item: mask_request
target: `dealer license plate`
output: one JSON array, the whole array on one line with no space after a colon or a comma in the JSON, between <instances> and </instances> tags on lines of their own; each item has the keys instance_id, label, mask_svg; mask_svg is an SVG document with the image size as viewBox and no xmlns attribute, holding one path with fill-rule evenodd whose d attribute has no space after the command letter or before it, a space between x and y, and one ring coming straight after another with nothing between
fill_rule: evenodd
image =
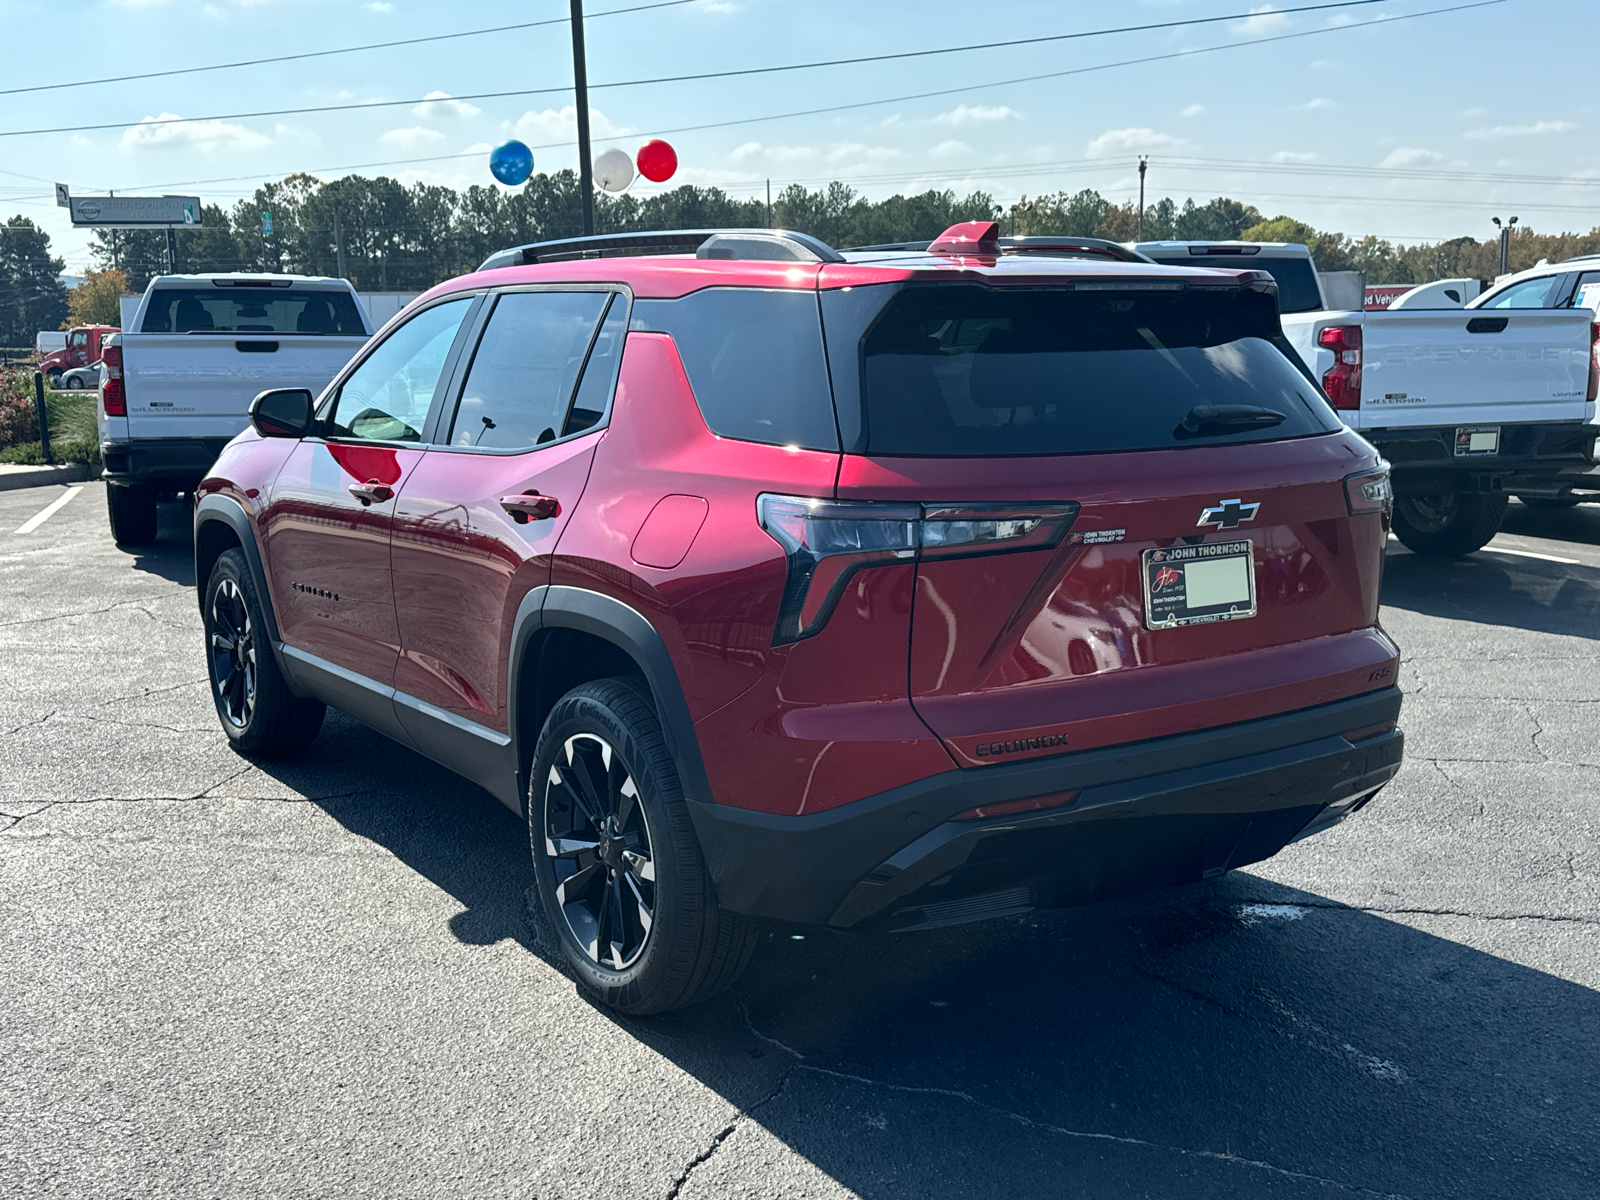
<instances>
[{"instance_id":1,"label":"dealer license plate","mask_svg":"<svg viewBox=\"0 0 1600 1200\"><path fill-rule=\"evenodd\" d=\"M1257 613L1252 542L1248 540L1224 543L1203 543L1143 551L1145 623L1152 630L1252 617Z\"/></svg>"},{"instance_id":2,"label":"dealer license plate","mask_svg":"<svg viewBox=\"0 0 1600 1200\"><path fill-rule=\"evenodd\" d=\"M1457 427L1455 436L1454 455L1458 457L1497 455L1499 450L1500 434L1500 426L1471 426L1469 427Z\"/></svg>"}]
</instances>

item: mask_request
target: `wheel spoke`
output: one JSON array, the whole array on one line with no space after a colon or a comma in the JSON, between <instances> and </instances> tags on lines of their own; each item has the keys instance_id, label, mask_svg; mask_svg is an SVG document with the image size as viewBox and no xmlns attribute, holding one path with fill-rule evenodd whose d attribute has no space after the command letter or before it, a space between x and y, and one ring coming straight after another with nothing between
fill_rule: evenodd
<instances>
[{"instance_id":1,"label":"wheel spoke","mask_svg":"<svg viewBox=\"0 0 1600 1200\"><path fill-rule=\"evenodd\" d=\"M588 823L598 829L604 815L597 805L592 802L590 790L583 785L582 777L584 773L581 766L573 765L564 765L557 763L555 769L562 785L572 799L574 805Z\"/></svg>"},{"instance_id":2,"label":"wheel spoke","mask_svg":"<svg viewBox=\"0 0 1600 1200\"><path fill-rule=\"evenodd\" d=\"M601 865L596 861L581 867L556 886L556 900L562 907L581 902L582 894L593 881L601 869Z\"/></svg>"},{"instance_id":3,"label":"wheel spoke","mask_svg":"<svg viewBox=\"0 0 1600 1200\"><path fill-rule=\"evenodd\" d=\"M211 644L213 651L231 654L235 648L235 642L232 637L226 636L219 632L213 632L211 639Z\"/></svg>"},{"instance_id":4,"label":"wheel spoke","mask_svg":"<svg viewBox=\"0 0 1600 1200\"><path fill-rule=\"evenodd\" d=\"M581 864L581 856L586 853L593 855L597 853L599 845L598 841L591 840L557 837L559 838L547 838L547 852L552 858L563 859L579 859Z\"/></svg>"},{"instance_id":5,"label":"wheel spoke","mask_svg":"<svg viewBox=\"0 0 1600 1200\"><path fill-rule=\"evenodd\" d=\"M639 925L643 934L647 936L653 924L653 914L632 874L625 874L621 878L625 880L632 894L634 906Z\"/></svg>"},{"instance_id":6,"label":"wheel spoke","mask_svg":"<svg viewBox=\"0 0 1600 1200\"><path fill-rule=\"evenodd\" d=\"M611 951L613 965L620 970L628 960L624 950L629 934L624 914L621 877L611 879L606 901L611 913L609 946Z\"/></svg>"},{"instance_id":7,"label":"wheel spoke","mask_svg":"<svg viewBox=\"0 0 1600 1200\"><path fill-rule=\"evenodd\" d=\"M656 878L653 861L647 853L634 848L623 852L622 858L627 874L632 878L644 883L654 884Z\"/></svg>"},{"instance_id":8,"label":"wheel spoke","mask_svg":"<svg viewBox=\"0 0 1600 1200\"><path fill-rule=\"evenodd\" d=\"M625 831L636 807L638 797L635 785L631 777L626 777L618 790L617 813L617 825L619 831Z\"/></svg>"}]
</instances>

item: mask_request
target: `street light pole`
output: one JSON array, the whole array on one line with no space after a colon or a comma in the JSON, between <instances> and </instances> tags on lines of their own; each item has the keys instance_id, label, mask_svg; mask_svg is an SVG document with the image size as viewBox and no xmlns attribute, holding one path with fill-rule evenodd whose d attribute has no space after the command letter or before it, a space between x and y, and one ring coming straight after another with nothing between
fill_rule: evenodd
<instances>
[{"instance_id":1,"label":"street light pole","mask_svg":"<svg viewBox=\"0 0 1600 1200\"><path fill-rule=\"evenodd\" d=\"M1139 200L1136 233L1136 241L1142 242L1144 238L1145 182L1148 161L1147 156L1140 156L1138 170L1139 176Z\"/></svg>"},{"instance_id":2,"label":"street light pole","mask_svg":"<svg viewBox=\"0 0 1600 1200\"><path fill-rule=\"evenodd\" d=\"M1492 221L1500 231L1499 236L1500 255L1499 260L1499 274L1503 276L1509 272L1509 245L1512 229L1517 223L1519 219L1515 216L1511 216L1504 226L1498 217L1491 217Z\"/></svg>"},{"instance_id":3,"label":"street light pole","mask_svg":"<svg viewBox=\"0 0 1600 1200\"><path fill-rule=\"evenodd\" d=\"M590 144L590 132L587 90L586 55L584 40L584 22L582 0L571 0L571 18L574 64L574 82L579 154L579 170L584 236L592 236L595 232L593 187Z\"/></svg>"}]
</instances>

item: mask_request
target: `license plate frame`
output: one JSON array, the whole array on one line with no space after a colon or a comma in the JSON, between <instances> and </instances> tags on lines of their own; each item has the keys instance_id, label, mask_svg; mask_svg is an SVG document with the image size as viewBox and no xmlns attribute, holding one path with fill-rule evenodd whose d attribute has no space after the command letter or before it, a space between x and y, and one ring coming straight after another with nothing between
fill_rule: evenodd
<instances>
[{"instance_id":1,"label":"license plate frame","mask_svg":"<svg viewBox=\"0 0 1600 1200\"><path fill-rule=\"evenodd\" d=\"M1458 426L1455 432L1454 457L1486 457L1499 455L1502 427L1498 425Z\"/></svg>"},{"instance_id":2,"label":"license plate frame","mask_svg":"<svg viewBox=\"0 0 1600 1200\"><path fill-rule=\"evenodd\" d=\"M1152 630L1169 629L1255 617L1258 613L1253 541L1237 540L1147 549L1141 555L1145 627ZM1235 563L1244 561L1244 596L1234 589L1217 603L1189 606L1190 579L1188 567ZM1211 590L1234 583L1226 566L1219 571L1214 568L1194 582Z\"/></svg>"}]
</instances>

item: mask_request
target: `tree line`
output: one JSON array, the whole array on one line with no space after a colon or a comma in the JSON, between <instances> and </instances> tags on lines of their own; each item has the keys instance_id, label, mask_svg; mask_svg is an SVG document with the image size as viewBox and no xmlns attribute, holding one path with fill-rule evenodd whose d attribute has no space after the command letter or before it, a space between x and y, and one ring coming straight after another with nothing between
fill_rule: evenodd
<instances>
[{"instance_id":1,"label":"tree line","mask_svg":"<svg viewBox=\"0 0 1600 1200\"><path fill-rule=\"evenodd\" d=\"M478 184L461 191L438 185L352 175L326 182L303 173L265 184L230 207L204 205L201 227L176 232L179 271L289 272L348 277L359 290L415 292L476 268L491 253L510 246L580 234L582 201L574 171L536 175L515 192ZM988 194L933 190L874 201L837 181L816 190L793 184L772 198L738 199L714 187L685 186L649 197L596 195L596 226L600 232L767 226L803 231L839 248L931 239L954 222L996 219L1006 234L1092 236L1127 242L1140 235L1140 217L1132 203L1115 203L1091 188L1024 197L1005 209ZM1314 228L1285 214L1268 218L1253 205L1226 196L1201 203L1160 198L1146 207L1141 228L1144 239L1292 241L1308 245L1320 270L1361 270L1369 283L1413 284L1451 277L1493 278L1498 270L1498 240L1462 237L1431 245L1405 245ZM116 295L143 290L152 276L168 270L165 231L96 231L91 251L97 272L70 296L58 280L62 262L49 254L49 237L20 215L0 229L0 345L30 345L36 331L71 323L118 322ZM1542 234L1519 226L1511 241L1511 269L1600 250L1600 227L1587 234Z\"/></svg>"}]
</instances>

